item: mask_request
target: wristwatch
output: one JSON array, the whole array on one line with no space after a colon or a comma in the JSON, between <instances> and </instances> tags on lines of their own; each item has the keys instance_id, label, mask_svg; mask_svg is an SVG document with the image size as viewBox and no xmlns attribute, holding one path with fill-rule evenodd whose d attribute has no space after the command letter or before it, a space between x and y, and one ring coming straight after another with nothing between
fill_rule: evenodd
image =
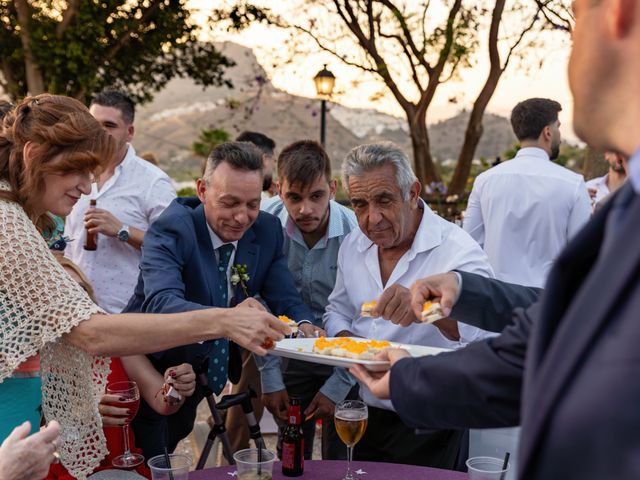
<instances>
[{"instance_id":1,"label":"wristwatch","mask_svg":"<svg viewBox=\"0 0 640 480\"><path fill-rule=\"evenodd\" d=\"M117 233L117 237L120 241L124 242L128 242L130 236L129 231L129 226L124 224L123 224L120 229Z\"/></svg>"}]
</instances>

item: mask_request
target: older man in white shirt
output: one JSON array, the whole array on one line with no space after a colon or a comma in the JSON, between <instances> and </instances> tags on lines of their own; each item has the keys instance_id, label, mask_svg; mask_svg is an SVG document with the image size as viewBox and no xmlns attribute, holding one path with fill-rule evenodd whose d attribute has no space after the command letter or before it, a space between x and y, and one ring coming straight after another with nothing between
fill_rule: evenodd
<instances>
[{"instance_id":1,"label":"older man in white shirt","mask_svg":"<svg viewBox=\"0 0 640 480\"><path fill-rule=\"evenodd\" d=\"M392 323L384 318L413 316L408 289L414 281L426 275L458 269L490 276L494 274L483 251L462 229L434 214L419 197L421 186L411 169L407 156L392 143L358 146L348 154L343 164L343 184L347 189L360 227L345 238L338 255L336 283L323 319L328 336L359 336L435 347L458 348L469 342L486 337L488 333L476 328L447 320L439 327L415 322L405 328ZM461 432L441 430L418 436L401 421L389 401L378 400L362 385L360 396L369 406L369 423L364 436L354 451L358 459L424 465L443 468L454 468L459 452ZM361 304L381 297L373 318L360 316Z\"/></svg>"},{"instance_id":2,"label":"older man in white shirt","mask_svg":"<svg viewBox=\"0 0 640 480\"><path fill-rule=\"evenodd\" d=\"M515 134L521 144L521 148L513 159L483 172L476 178L465 215L463 227L484 249L498 279L508 282L537 287L544 286L547 274L554 260L570 239L589 219L591 212L590 200L583 177L551 161L557 158L561 139L558 113L562 110L559 103L549 99L533 98L519 103L512 111L511 122Z\"/></svg>"},{"instance_id":3,"label":"older man in white shirt","mask_svg":"<svg viewBox=\"0 0 640 480\"><path fill-rule=\"evenodd\" d=\"M170 178L159 168L136 156L135 150L128 142L133 138L135 106L131 99L121 92L108 90L97 94L90 105L90 112L117 141L119 148L116 154L93 184L91 193L81 197L66 220L65 235L73 240L66 246L65 255L80 267L90 280L94 290L98 304L109 313L118 313L122 311L132 295L138 279L141 248L145 232L177 195ZM98 235L96 251L83 249L88 228L90 232ZM89 200L97 200L96 208L90 208Z\"/></svg>"}]
</instances>

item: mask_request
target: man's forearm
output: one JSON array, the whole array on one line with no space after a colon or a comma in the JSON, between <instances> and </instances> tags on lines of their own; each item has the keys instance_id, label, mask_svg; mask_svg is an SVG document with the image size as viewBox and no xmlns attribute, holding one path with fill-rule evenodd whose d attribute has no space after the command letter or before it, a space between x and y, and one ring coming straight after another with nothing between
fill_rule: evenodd
<instances>
[{"instance_id":1,"label":"man's forearm","mask_svg":"<svg viewBox=\"0 0 640 480\"><path fill-rule=\"evenodd\" d=\"M513 310L518 307L525 308L536 302L542 289L513 284L467 272L457 271L462 280L462 286L459 297L451 311L450 318L491 332L500 332L513 321Z\"/></svg>"},{"instance_id":2,"label":"man's forearm","mask_svg":"<svg viewBox=\"0 0 640 480\"><path fill-rule=\"evenodd\" d=\"M141 249L146 231L133 227L129 226L129 238L127 242L130 245L139 250Z\"/></svg>"}]
</instances>

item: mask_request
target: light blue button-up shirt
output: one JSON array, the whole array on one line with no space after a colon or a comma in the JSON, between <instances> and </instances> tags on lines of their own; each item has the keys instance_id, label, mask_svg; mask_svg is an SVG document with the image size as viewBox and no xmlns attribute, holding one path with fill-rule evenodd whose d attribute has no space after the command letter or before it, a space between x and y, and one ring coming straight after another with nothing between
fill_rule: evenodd
<instances>
[{"instance_id":1,"label":"light blue button-up shirt","mask_svg":"<svg viewBox=\"0 0 640 480\"><path fill-rule=\"evenodd\" d=\"M336 280L338 251L344 239L357 225L355 214L349 209L331 200L328 226L326 234L311 249L307 246L301 232L290 217L281 199L277 198L267 203L263 210L278 217L283 227L284 239L283 251L288 260L288 266L294 278L295 284L301 295L304 302L312 309L314 325L321 327L323 315ZM326 396L334 402L343 400L355 382L345 369L336 368L334 373L320 390ZM285 389L281 374L279 357L268 356L261 369L261 375L263 392L269 393Z\"/></svg>"}]
</instances>

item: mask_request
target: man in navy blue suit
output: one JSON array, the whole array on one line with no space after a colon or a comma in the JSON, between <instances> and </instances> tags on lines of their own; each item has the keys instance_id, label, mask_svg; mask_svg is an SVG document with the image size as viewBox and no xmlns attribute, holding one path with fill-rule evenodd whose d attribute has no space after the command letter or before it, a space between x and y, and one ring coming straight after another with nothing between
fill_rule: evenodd
<instances>
[{"instance_id":1,"label":"man in navy blue suit","mask_svg":"<svg viewBox=\"0 0 640 480\"><path fill-rule=\"evenodd\" d=\"M576 20L568 75L574 99L574 127L580 138L597 149L615 151L631 157L625 166L629 180L602 207L556 259L540 299L525 310L515 310L512 322L495 338L471 345L462 351L413 359L394 349L386 353L393 365L391 371L379 379L360 368L354 372L380 397L389 397L405 423L416 428L496 427L522 424L518 476L522 479L640 479L640 353L640 111L640 0L577 0L573 4ZM536 293L478 276L450 274L418 281L413 288L414 313L418 315L424 299L439 297L456 320L487 322L483 314L472 316L472 303L478 313L488 308L495 312L504 311L504 305L526 304Z\"/></svg>"},{"instance_id":2,"label":"man in navy blue suit","mask_svg":"<svg viewBox=\"0 0 640 480\"><path fill-rule=\"evenodd\" d=\"M209 156L203 177L197 181L198 198L179 198L172 203L146 233L138 284L126 311L177 312L214 306L225 308L240 304L256 308L264 308L253 296L258 293L275 315L285 315L298 321L313 319L312 312L301 300L283 254L283 237L279 219L259 210L263 177L261 153L254 145L244 142L233 142L217 146ZM218 339L213 341L181 347L150 355L154 367L162 373L170 366L188 362L197 369L205 359L209 360L208 381L215 394L221 393L228 379L238 381L241 366L238 346L226 339ZM166 445L171 451L192 429L198 404L202 398L202 389L198 388L193 396L187 399L178 412L166 417L160 416L143 402L133 425L138 443L147 458L160 453Z\"/></svg>"}]
</instances>

